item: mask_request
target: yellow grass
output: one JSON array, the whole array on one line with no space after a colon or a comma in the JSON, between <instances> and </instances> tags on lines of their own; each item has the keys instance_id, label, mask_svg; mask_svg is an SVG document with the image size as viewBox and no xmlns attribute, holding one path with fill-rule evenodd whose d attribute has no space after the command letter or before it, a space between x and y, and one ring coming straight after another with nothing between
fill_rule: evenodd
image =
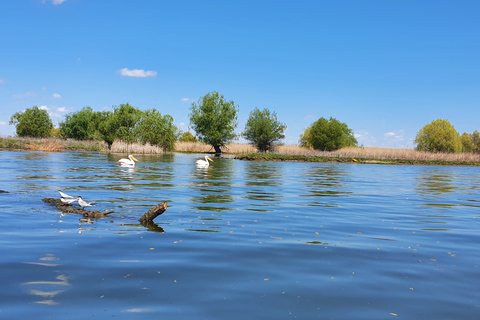
<instances>
[{"instance_id":1,"label":"yellow grass","mask_svg":"<svg viewBox=\"0 0 480 320\"><path fill-rule=\"evenodd\" d=\"M159 154L163 153L163 149L157 146L153 146L148 143L144 145L139 143L133 143L129 144L123 141L119 140L115 140L112 145L110 151L114 153L149 154Z\"/></svg>"},{"instance_id":2,"label":"yellow grass","mask_svg":"<svg viewBox=\"0 0 480 320\"><path fill-rule=\"evenodd\" d=\"M186 152L214 152L214 148L210 145L198 142L176 142L175 147L175 151ZM228 153L236 153L234 154L243 153L252 153L257 151L252 145L246 144L235 143L231 143L226 145L226 147L221 151Z\"/></svg>"}]
</instances>

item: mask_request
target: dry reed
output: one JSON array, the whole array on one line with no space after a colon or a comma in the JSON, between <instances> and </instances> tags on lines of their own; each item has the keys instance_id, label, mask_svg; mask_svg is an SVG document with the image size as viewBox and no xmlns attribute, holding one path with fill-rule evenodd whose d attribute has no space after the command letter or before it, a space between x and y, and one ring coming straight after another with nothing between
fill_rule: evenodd
<instances>
[{"instance_id":1,"label":"dry reed","mask_svg":"<svg viewBox=\"0 0 480 320\"><path fill-rule=\"evenodd\" d=\"M119 140L115 140L112 145L110 151L113 153L122 153L145 154L159 154L163 153L163 149L160 147L154 145L150 145L150 143L143 144L139 143L127 143L123 141Z\"/></svg>"}]
</instances>

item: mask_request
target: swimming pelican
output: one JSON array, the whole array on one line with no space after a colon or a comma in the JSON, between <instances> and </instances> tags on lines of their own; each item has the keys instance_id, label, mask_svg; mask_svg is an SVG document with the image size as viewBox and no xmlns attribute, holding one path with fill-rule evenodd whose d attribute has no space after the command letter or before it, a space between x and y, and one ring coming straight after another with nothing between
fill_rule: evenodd
<instances>
[{"instance_id":1,"label":"swimming pelican","mask_svg":"<svg viewBox=\"0 0 480 320\"><path fill-rule=\"evenodd\" d=\"M78 200L77 198L66 198L62 197L61 199L60 197L61 202L65 205L63 206L69 205L74 202Z\"/></svg>"},{"instance_id":2,"label":"swimming pelican","mask_svg":"<svg viewBox=\"0 0 480 320\"><path fill-rule=\"evenodd\" d=\"M196 165L199 167L209 167L209 162L207 161L212 161L213 163L213 160L207 156L205 156L205 160L201 160L201 159L196 161Z\"/></svg>"},{"instance_id":3,"label":"swimming pelican","mask_svg":"<svg viewBox=\"0 0 480 320\"><path fill-rule=\"evenodd\" d=\"M62 199L74 199L75 197L68 195L64 193L60 190L57 191L59 192Z\"/></svg>"},{"instance_id":4,"label":"swimming pelican","mask_svg":"<svg viewBox=\"0 0 480 320\"><path fill-rule=\"evenodd\" d=\"M122 166L135 166L135 161L139 162L138 161L136 158L129 154L128 159L122 159L118 160L119 165Z\"/></svg>"},{"instance_id":5,"label":"swimming pelican","mask_svg":"<svg viewBox=\"0 0 480 320\"><path fill-rule=\"evenodd\" d=\"M84 207L94 206L94 202L91 202L89 203L83 200L81 196L79 196L75 198L77 199L79 204L82 209L86 208Z\"/></svg>"}]
</instances>

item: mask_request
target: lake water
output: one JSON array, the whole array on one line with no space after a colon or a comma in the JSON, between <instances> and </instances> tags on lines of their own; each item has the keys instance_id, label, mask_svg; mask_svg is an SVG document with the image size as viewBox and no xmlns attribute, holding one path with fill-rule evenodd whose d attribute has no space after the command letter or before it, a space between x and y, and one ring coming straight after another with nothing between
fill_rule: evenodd
<instances>
[{"instance_id":1,"label":"lake water","mask_svg":"<svg viewBox=\"0 0 480 320\"><path fill-rule=\"evenodd\" d=\"M0 189L10 192L0 194L0 319L480 319L480 167L406 166L285 162L254 162L216 158L209 169L196 169L195 160L204 156L179 154L154 156L136 156L140 161L134 169L121 168L115 163L121 156L95 153L53 153L0 151ZM94 220L73 214L62 215L56 208L42 202L43 198L58 197L58 189L97 203L95 210L112 209L116 211L107 218ZM137 222L143 213L162 201L168 201L168 209L148 229Z\"/></svg>"}]
</instances>

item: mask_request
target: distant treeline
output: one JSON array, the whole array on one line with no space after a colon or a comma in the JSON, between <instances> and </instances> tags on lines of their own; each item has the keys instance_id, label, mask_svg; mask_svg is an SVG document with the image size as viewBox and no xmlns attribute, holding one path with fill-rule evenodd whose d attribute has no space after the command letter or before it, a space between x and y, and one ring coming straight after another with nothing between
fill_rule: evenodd
<instances>
[{"instance_id":1,"label":"distant treeline","mask_svg":"<svg viewBox=\"0 0 480 320\"><path fill-rule=\"evenodd\" d=\"M271 151L283 143L279 142L285 138L286 124L278 121L276 113L266 109L261 110L256 108L251 112L242 134L234 133L238 125L237 119L239 108L233 101L227 101L219 92L210 92L190 106L190 127L195 131L195 136L189 132L182 132L174 124L172 115L163 115L156 109L141 110L128 104L113 107L113 111L95 111L90 107L85 107L79 111L67 114L64 121L60 122L59 128L54 128L47 111L36 106L14 114L10 120L10 124L15 125L17 137L52 137L82 140L105 141L109 147L118 139L127 143L139 143L157 146L166 151L174 150L176 141L193 142L199 141L211 145L216 152L222 152L222 148L242 136L261 152ZM448 120L437 119L431 122L419 130L415 139L416 149L420 151L453 153L468 152L480 153L480 134L476 129L472 134L464 133L460 136ZM300 146L323 151L332 151L347 147L357 147L358 143L352 130L345 124L332 117L328 119L322 117L311 124L299 137Z\"/></svg>"}]
</instances>

